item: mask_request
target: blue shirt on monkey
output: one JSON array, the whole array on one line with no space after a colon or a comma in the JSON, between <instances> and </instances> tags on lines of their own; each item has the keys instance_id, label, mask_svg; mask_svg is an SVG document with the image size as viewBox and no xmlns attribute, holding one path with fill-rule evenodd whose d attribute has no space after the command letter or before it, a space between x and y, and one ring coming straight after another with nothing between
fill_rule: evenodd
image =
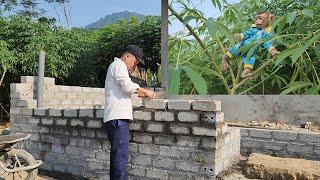
<instances>
[{"instance_id":1,"label":"blue shirt on monkey","mask_svg":"<svg viewBox=\"0 0 320 180\"><path fill-rule=\"evenodd\" d=\"M264 39L271 39L272 36L271 31L272 27L270 26L268 27L264 30L257 28L255 24L252 24L252 27L246 31L240 34L241 36L241 41L234 46L228 49L226 53L231 59L240 55L241 54L240 49L245 46L255 41L262 41L262 43ZM244 68L248 68L253 69L256 57L256 53L258 49L257 47L252 55L252 56L247 58L247 52L242 55L242 59L244 66ZM270 40L269 41L259 44L260 48L262 45L262 47L270 52L272 52L270 51L276 48L272 46L272 44Z\"/></svg>"}]
</instances>

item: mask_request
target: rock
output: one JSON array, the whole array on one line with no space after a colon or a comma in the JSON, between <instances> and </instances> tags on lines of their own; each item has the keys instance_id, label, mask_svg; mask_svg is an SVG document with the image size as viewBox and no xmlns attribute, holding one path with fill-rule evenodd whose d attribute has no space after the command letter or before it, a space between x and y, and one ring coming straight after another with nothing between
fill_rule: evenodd
<instances>
[{"instance_id":1,"label":"rock","mask_svg":"<svg viewBox=\"0 0 320 180\"><path fill-rule=\"evenodd\" d=\"M287 158L283 158L275 157L267 155L252 153L245 165L245 169L244 173L247 178L253 178L265 180L271 180L269 179L278 180L309 180L320 179L320 161L314 161L301 159Z\"/></svg>"}]
</instances>

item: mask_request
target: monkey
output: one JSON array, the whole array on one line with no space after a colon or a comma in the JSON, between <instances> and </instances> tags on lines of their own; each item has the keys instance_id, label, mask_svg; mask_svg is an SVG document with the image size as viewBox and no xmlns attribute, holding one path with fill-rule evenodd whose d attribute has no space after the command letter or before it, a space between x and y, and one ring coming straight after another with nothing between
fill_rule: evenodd
<instances>
[{"instance_id":1,"label":"monkey","mask_svg":"<svg viewBox=\"0 0 320 180\"><path fill-rule=\"evenodd\" d=\"M261 40L265 38L269 38L272 36L271 33L272 28L271 25L275 18L271 13L267 12L264 12L257 14L255 18L255 23L246 31L242 33L239 33L235 34L235 39L241 41L232 47L227 49L227 50L223 56L222 59L221 67L222 71L226 71L227 70L229 65L229 61L240 54L240 48L251 43L252 42L257 40ZM247 54L243 54L242 57L243 64L244 69L241 74L241 78L245 78L251 76L252 74L251 72L253 68L255 60L256 55L255 51L251 57L247 58ZM268 50L268 51L272 56L273 57L280 53L271 43L272 42L268 41L262 44L262 45L264 49Z\"/></svg>"}]
</instances>

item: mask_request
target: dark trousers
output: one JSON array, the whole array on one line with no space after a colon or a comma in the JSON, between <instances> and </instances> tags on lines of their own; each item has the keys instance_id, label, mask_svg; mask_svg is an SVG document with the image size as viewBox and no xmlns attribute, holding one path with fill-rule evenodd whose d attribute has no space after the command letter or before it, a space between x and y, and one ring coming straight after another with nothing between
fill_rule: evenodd
<instances>
[{"instance_id":1,"label":"dark trousers","mask_svg":"<svg viewBox=\"0 0 320 180\"><path fill-rule=\"evenodd\" d=\"M129 120L119 119L115 119L117 120L112 120L105 123L105 127L107 132L107 135L111 145L110 160L110 179L113 180L127 180L128 178L127 173L125 168L128 162L128 156L129 134Z\"/></svg>"}]
</instances>

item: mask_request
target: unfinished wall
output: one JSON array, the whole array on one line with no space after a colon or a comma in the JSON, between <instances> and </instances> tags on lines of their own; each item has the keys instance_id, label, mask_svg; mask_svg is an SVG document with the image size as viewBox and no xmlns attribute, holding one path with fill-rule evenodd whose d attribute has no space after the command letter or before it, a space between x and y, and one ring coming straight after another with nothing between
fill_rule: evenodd
<instances>
[{"instance_id":1,"label":"unfinished wall","mask_svg":"<svg viewBox=\"0 0 320 180\"><path fill-rule=\"evenodd\" d=\"M93 88L87 87L69 86L55 85L55 79L44 77L43 100L43 106L47 108L102 108L104 104L104 88ZM14 83L10 85L11 107L36 107L37 103L36 96L37 98L37 77L29 76L21 76L21 83Z\"/></svg>"},{"instance_id":2,"label":"unfinished wall","mask_svg":"<svg viewBox=\"0 0 320 180\"><path fill-rule=\"evenodd\" d=\"M320 160L320 133L312 132L305 129L303 132L299 131L294 131L272 130L265 129L247 128L241 128L241 153L247 156L252 153L261 153L279 157L300 158L312 160Z\"/></svg>"},{"instance_id":3,"label":"unfinished wall","mask_svg":"<svg viewBox=\"0 0 320 180\"><path fill-rule=\"evenodd\" d=\"M221 111L221 102L212 100L174 100L156 99L143 101L144 106L133 109L134 121L130 122L131 137L130 142L130 153L128 171L131 178L143 179L212 179L220 172L229 167L232 162L236 160L240 152L240 130L235 128L228 128L224 120L224 115ZM110 146L102 123L103 109L96 109L92 108L78 109L73 108L75 96L71 95L68 90L73 88L46 83L48 94L54 92L54 97L58 97L59 101L45 104L49 107L59 107L62 101L72 99L69 104L63 104L62 109L45 107L41 109L35 108L34 97L34 83L22 81L24 83L11 85L12 90L11 125L13 131L32 134L30 140L26 142L25 148L37 158L43 160L44 164L40 167L50 171L64 172L91 178L108 179ZM89 89L77 87L83 91L75 92L77 94L88 93ZM59 92L65 95L59 99ZM91 99L97 99L104 98L96 96ZM50 88L57 90L51 92ZM85 106L88 104L80 104Z\"/></svg>"}]
</instances>

